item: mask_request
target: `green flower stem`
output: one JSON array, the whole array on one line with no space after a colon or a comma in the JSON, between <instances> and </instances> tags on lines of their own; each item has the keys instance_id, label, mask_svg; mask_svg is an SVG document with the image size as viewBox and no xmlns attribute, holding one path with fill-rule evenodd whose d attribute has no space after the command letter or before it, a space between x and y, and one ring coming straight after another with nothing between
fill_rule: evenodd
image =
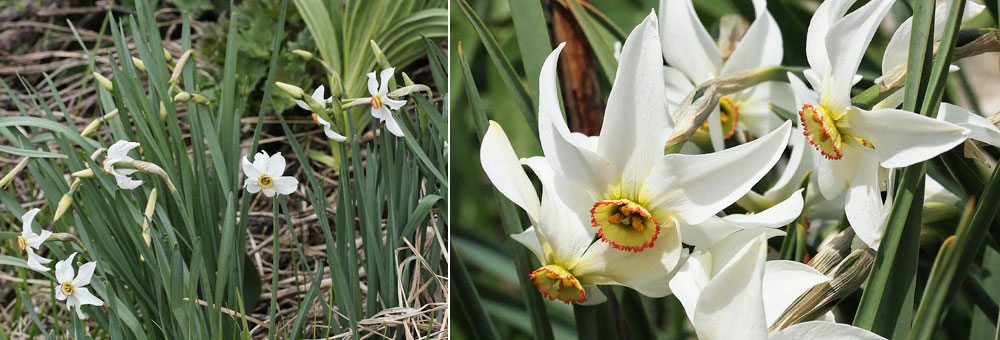
<instances>
[{"instance_id":1,"label":"green flower stem","mask_svg":"<svg viewBox=\"0 0 1000 340\"><path fill-rule=\"evenodd\" d=\"M272 262L271 298L269 309L269 317L268 322L271 326L268 331L268 339L275 340L277 324L275 319L277 307L277 300L278 270L280 257L279 254L279 229L280 225L278 216L279 212L278 195L272 201L273 211L272 230L273 234L272 243L273 247Z\"/></svg>"}]
</instances>

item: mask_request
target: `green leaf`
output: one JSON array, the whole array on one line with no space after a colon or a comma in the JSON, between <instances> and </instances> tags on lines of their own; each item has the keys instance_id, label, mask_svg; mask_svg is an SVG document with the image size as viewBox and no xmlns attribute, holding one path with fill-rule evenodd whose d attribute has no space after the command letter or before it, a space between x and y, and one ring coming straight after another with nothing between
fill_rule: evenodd
<instances>
[{"instance_id":1,"label":"green leaf","mask_svg":"<svg viewBox=\"0 0 1000 340\"><path fill-rule=\"evenodd\" d=\"M3 152L16 155L35 158L55 158L64 159L68 157L63 154L56 153L44 151L32 150L3 146L0 146L0 152Z\"/></svg>"}]
</instances>

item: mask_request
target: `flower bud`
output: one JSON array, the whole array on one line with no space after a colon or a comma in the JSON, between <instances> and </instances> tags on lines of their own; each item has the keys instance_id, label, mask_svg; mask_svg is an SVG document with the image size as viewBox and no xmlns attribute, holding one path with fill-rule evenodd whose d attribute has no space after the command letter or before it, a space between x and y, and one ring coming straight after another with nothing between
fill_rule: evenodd
<instances>
[{"instance_id":1,"label":"flower bud","mask_svg":"<svg viewBox=\"0 0 1000 340\"><path fill-rule=\"evenodd\" d=\"M133 56L132 59L134 66L135 64L136 69L140 70L142 72L146 72L146 68L143 61L140 59Z\"/></svg>"},{"instance_id":2,"label":"flower bud","mask_svg":"<svg viewBox=\"0 0 1000 340\"><path fill-rule=\"evenodd\" d=\"M140 171L143 172L156 175L162 178L168 187L171 192L176 191L176 188L170 179L168 175L161 167L154 163L140 160L133 160L130 164Z\"/></svg>"},{"instance_id":3,"label":"flower bud","mask_svg":"<svg viewBox=\"0 0 1000 340\"><path fill-rule=\"evenodd\" d=\"M275 82L275 85L282 90L290 95L293 99L303 100L303 97L307 97L304 92L300 87L285 83L281 82Z\"/></svg>"},{"instance_id":4,"label":"flower bud","mask_svg":"<svg viewBox=\"0 0 1000 340\"><path fill-rule=\"evenodd\" d=\"M105 89L109 91L113 91L113 83L107 78L96 72L92 72L92 74L95 78Z\"/></svg>"},{"instance_id":5,"label":"flower bud","mask_svg":"<svg viewBox=\"0 0 1000 340\"><path fill-rule=\"evenodd\" d=\"M88 137L92 135L100 128L101 124L114 117L119 113L118 109L114 109L114 110L108 113L103 116L93 120L81 133L81 136Z\"/></svg>"},{"instance_id":6,"label":"flower bud","mask_svg":"<svg viewBox=\"0 0 1000 340\"><path fill-rule=\"evenodd\" d=\"M193 94L191 98L191 101L197 104L206 105L206 106L210 104L210 100L206 97L202 95L198 94Z\"/></svg>"},{"instance_id":7,"label":"flower bud","mask_svg":"<svg viewBox=\"0 0 1000 340\"><path fill-rule=\"evenodd\" d=\"M167 115L167 111L164 103L162 102L160 102L160 118L161 120L165 120Z\"/></svg>"},{"instance_id":8,"label":"flower bud","mask_svg":"<svg viewBox=\"0 0 1000 340\"><path fill-rule=\"evenodd\" d=\"M185 65L188 60L191 56L195 50L188 50L181 56L175 66L171 76L168 81L168 83L174 83L178 80Z\"/></svg>"},{"instance_id":9,"label":"flower bud","mask_svg":"<svg viewBox=\"0 0 1000 340\"><path fill-rule=\"evenodd\" d=\"M338 72L333 71L332 73L332 82L330 85L330 94L332 98L339 98L343 93L342 80Z\"/></svg>"},{"instance_id":10,"label":"flower bud","mask_svg":"<svg viewBox=\"0 0 1000 340\"><path fill-rule=\"evenodd\" d=\"M0 187L5 188L13 179L19 172L23 170L30 161L30 157L25 157L17 163L13 169L0 180Z\"/></svg>"},{"instance_id":11,"label":"flower bud","mask_svg":"<svg viewBox=\"0 0 1000 340\"><path fill-rule=\"evenodd\" d=\"M374 40L370 40L371 47L372 47L375 58L378 64L384 68L388 68L392 66L391 65L384 54L380 48Z\"/></svg>"},{"instance_id":12,"label":"flower bud","mask_svg":"<svg viewBox=\"0 0 1000 340\"><path fill-rule=\"evenodd\" d=\"M95 177L95 175L92 169L88 168L83 170L77 171L71 174L72 177L85 178L90 178Z\"/></svg>"},{"instance_id":13,"label":"flower bud","mask_svg":"<svg viewBox=\"0 0 1000 340\"><path fill-rule=\"evenodd\" d=\"M150 245L151 240L148 229L149 228L149 224L155 211L155 208L157 196L157 192L156 188L153 188L150 193L149 198L146 205L144 213L145 218L144 218L141 231L144 239L147 245Z\"/></svg>"},{"instance_id":14,"label":"flower bud","mask_svg":"<svg viewBox=\"0 0 1000 340\"><path fill-rule=\"evenodd\" d=\"M168 62L169 63L173 61L173 57L172 56L166 48L165 47L162 49L166 62Z\"/></svg>"},{"instance_id":15,"label":"flower bud","mask_svg":"<svg viewBox=\"0 0 1000 340\"><path fill-rule=\"evenodd\" d=\"M172 99L176 102L181 103L186 103L190 101L191 101L192 97L190 93L183 91L179 93Z\"/></svg>"},{"instance_id":16,"label":"flower bud","mask_svg":"<svg viewBox=\"0 0 1000 340\"><path fill-rule=\"evenodd\" d=\"M311 60L313 58L313 54L310 52L304 50L298 49L296 49L291 52L307 61Z\"/></svg>"},{"instance_id":17,"label":"flower bud","mask_svg":"<svg viewBox=\"0 0 1000 340\"><path fill-rule=\"evenodd\" d=\"M67 192L67 193L63 195L58 203L57 208L54 214L53 222L57 221L61 218L71 205L73 201L73 197L71 192Z\"/></svg>"}]
</instances>

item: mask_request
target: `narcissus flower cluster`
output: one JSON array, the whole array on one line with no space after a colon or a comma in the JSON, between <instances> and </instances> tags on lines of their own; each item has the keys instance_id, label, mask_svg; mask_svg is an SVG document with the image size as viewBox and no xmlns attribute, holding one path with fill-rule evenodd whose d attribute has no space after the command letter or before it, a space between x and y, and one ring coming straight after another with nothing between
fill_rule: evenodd
<instances>
[{"instance_id":1,"label":"narcissus flower cluster","mask_svg":"<svg viewBox=\"0 0 1000 340\"><path fill-rule=\"evenodd\" d=\"M572 304L596 304L606 299L599 285L622 285L650 297L677 296L701 339L880 339L877 334L835 322L832 312L819 313L809 320L775 322L789 309L804 308L796 298L838 277L804 262L769 260L768 238L787 234L781 227L799 228L818 244L823 236L812 227L846 219L856 238L853 247L862 254L877 251L892 194L891 170L925 161L971 138L1000 146L1000 130L984 118L952 104L942 104L937 119L898 109L893 97L869 110L851 103L851 89L860 79L856 72L870 41L894 0L873 0L849 12L854 0L829 0L820 4L810 22L805 49L809 65L804 71L762 81L747 80L781 67L783 48L781 32L764 1L753 1L756 18L740 39L721 35L720 41L713 40L696 15L691 0L661 0L662 22L653 12L633 30L616 53L619 63L608 99L599 136L589 136L570 130L563 115L556 80L557 62L564 45L560 43L544 62L539 76L538 135L543 155L519 158L499 123L491 122L479 150L482 167L495 189L524 210L532 226L510 237L527 247L538 259L539 267L527 275L545 298ZM714 109L698 111L692 108L720 83L743 81L748 85L708 98ZM887 74L906 58L887 50ZM679 124L691 114L699 115L696 124ZM676 135L685 136L690 145L675 144ZM983 9L977 5L966 10L967 18ZM896 33L908 40L908 25ZM770 172L775 177L752 190ZM799 112L795 119L774 111ZM539 196L532 178L542 185Z\"/></svg>"}]
</instances>

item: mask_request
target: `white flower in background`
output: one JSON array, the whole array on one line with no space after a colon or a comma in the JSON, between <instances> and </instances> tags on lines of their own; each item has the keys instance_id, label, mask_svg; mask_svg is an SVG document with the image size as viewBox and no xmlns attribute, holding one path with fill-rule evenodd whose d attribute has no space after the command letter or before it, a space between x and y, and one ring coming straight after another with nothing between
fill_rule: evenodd
<instances>
[{"instance_id":1,"label":"white flower in background","mask_svg":"<svg viewBox=\"0 0 1000 340\"><path fill-rule=\"evenodd\" d=\"M118 186L122 189L131 190L136 188L142 184L143 180L133 180L130 176L138 170L134 169L117 169L114 163L123 162L132 162L134 159L127 155L129 151L139 146L139 143L133 142L129 142L125 140L119 140L108 148L107 154L102 166L105 172L110 175L113 175L116 180Z\"/></svg>"},{"instance_id":2,"label":"white flower in background","mask_svg":"<svg viewBox=\"0 0 1000 340\"><path fill-rule=\"evenodd\" d=\"M739 231L748 229L763 230L763 228L777 228L785 226L794 221L803 213L803 188L791 193L785 200L756 213L736 214L730 214L723 217L711 216L703 222L696 225L690 225L683 223L679 223L682 241L686 244L692 245L698 248L711 247L722 240Z\"/></svg>"},{"instance_id":3,"label":"white flower in background","mask_svg":"<svg viewBox=\"0 0 1000 340\"><path fill-rule=\"evenodd\" d=\"M798 78L790 74L789 79L794 90L804 134L816 149L817 169L815 173L821 194L828 200L833 200L846 191L845 215L859 237L875 249L880 233L882 198L880 193L884 185L884 168L902 167L926 160L950 149L964 140L968 133L967 129L949 123L902 110L890 109L864 110L851 105L851 88L855 82L855 74L865 50L880 22L894 2L893 0L874 0L845 16L853 1L832 0L823 2L812 17L807 34L806 52L811 69L804 72L814 91L810 91Z\"/></svg>"},{"instance_id":4,"label":"white flower in background","mask_svg":"<svg viewBox=\"0 0 1000 340\"><path fill-rule=\"evenodd\" d=\"M757 17L732 51L720 51L720 47L711 37L696 15L691 0L661 0L659 12L663 19L660 24L663 57L670 66L664 67L668 107L672 110L698 85L717 77L751 70L760 67L781 65L783 56L782 36L776 22L768 11L764 0L753 0ZM721 151L723 139L732 137L740 124L757 136L762 136L782 125L782 120L771 111L769 104L791 110L794 104L791 99L792 91L787 82L767 82L742 91L719 98L720 110L712 113L706 124L714 149Z\"/></svg>"},{"instance_id":5,"label":"white flower in background","mask_svg":"<svg viewBox=\"0 0 1000 340\"><path fill-rule=\"evenodd\" d=\"M909 44L912 32L912 16L898 27L886 47L882 61L882 72L884 76L893 74L894 69L905 66L909 50ZM938 4L935 9L934 28L934 34L933 41L938 41L942 37L944 28L950 9L951 3L949 1ZM873 109L888 108L897 108L903 101L905 87L900 87L891 95L873 107ZM963 23L976 16L984 10L986 6L970 1L966 1L962 18ZM951 65L951 70L957 70L957 66Z\"/></svg>"},{"instance_id":6,"label":"white flower in background","mask_svg":"<svg viewBox=\"0 0 1000 340\"><path fill-rule=\"evenodd\" d=\"M696 250L669 283L674 295L680 300L700 339L831 339L884 339L866 330L849 325L832 322L829 313L819 321L812 321L795 324L769 336L769 327L801 294L818 284L830 279L807 265L793 261L765 261L767 248L766 239L775 235L772 228L767 234L756 230L744 230L733 234L708 251Z\"/></svg>"},{"instance_id":7,"label":"white flower in background","mask_svg":"<svg viewBox=\"0 0 1000 340\"><path fill-rule=\"evenodd\" d=\"M59 300L66 300L66 305L69 310L76 306L77 315L81 320L87 317L81 309L83 305L103 306L104 302L91 293L86 286L90 284L92 276L96 266L97 262L89 262L79 267L79 273L74 274L72 266L72 262L77 253L75 252L65 260L57 262L55 266L55 273L59 288L56 292L56 298Z\"/></svg>"},{"instance_id":8,"label":"white flower in background","mask_svg":"<svg viewBox=\"0 0 1000 340\"><path fill-rule=\"evenodd\" d=\"M381 82L377 81L375 72L368 73L368 87L370 94L370 104L372 108L371 115L385 123L387 128L390 132L398 137L403 137L403 132L392 115L392 110L397 110L405 104L406 100L397 100L393 99L388 96L388 86L395 69L391 67L382 71L380 75Z\"/></svg>"},{"instance_id":9,"label":"white flower in background","mask_svg":"<svg viewBox=\"0 0 1000 340\"><path fill-rule=\"evenodd\" d=\"M614 84L611 91L600 136L590 137L569 131L559 105L555 71L557 59L563 45L556 48L543 64L539 84L539 132L542 149L557 178L564 179L567 184L555 186L559 195L576 213L591 212L590 224L598 229L600 239L617 249L638 252L665 242L672 253L681 250L677 222L699 224L731 204L746 193L777 161L785 147L790 131L790 121L773 132L754 141L716 153L701 155L663 154L667 139L672 129L665 104L661 54L655 14L650 14L626 39Z\"/></svg>"},{"instance_id":10,"label":"white flower in background","mask_svg":"<svg viewBox=\"0 0 1000 340\"><path fill-rule=\"evenodd\" d=\"M325 134L328 138L338 142L342 142L346 140L346 137L332 130L330 122L325 120L316 113L312 113L311 116L313 120L318 126L322 126ZM327 107L330 105L333 99L332 97L324 98L325 92L324 85L321 85L315 89L311 96L311 98ZM296 104L301 108L309 111L313 111L306 102L301 100L296 100Z\"/></svg>"},{"instance_id":11,"label":"white flower in background","mask_svg":"<svg viewBox=\"0 0 1000 340\"><path fill-rule=\"evenodd\" d=\"M551 300L558 299L567 303L596 304L605 301L605 296L594 285L622 285L636 290L642 294L652 297L663 297L670 293L665 281L670 277L670 271L681 258L681 250L672 248L673 244L666 242L660 242L640 253L618 251L606 242L594 242L594 229L587 226L585 213L574 211L554 193L554 187L562 184L543 157L535 157L521 161L531 167L543 186L541 203L531 182L520 164L510 143L500 126L491 120L490 126L483 139L480 153L483 168L497 190L523 209L529 217L533 226L521 233L511 236L528 248L536 255L543 266L530 274L531 279L542 294Z\"/></svg>"},{"instance_id":12,"label":"white flower in background","mask_svg":"<svg viewBox=\"0 0 1000 340\"><path fill-rule=\"evenodd\" d=\"M23 251L27 253L27 266L35 271L46 272L50 270L45 265L52 261L35 253L35 252L51 235L50 231L44 230L39 234L34 233L32 229L33 219L40 210L35 207L22 215L22 232L17 238L18 247Z\"/></svg>"},{"instance_id":13,"label":"white flower in background","mask_svg":"<svg viewBox=\"0 0 1000 340\"><path fill-rule=\"evenodd\" d=\"M298 185L297 179L290 176L283 176L286 162L280 152L270 156L264 151L260 151L255 157L252 163L245 155L242 160L242 167L246 176L245 185L246 190L251 193L263 192L265 196L272 197L277 193L283 195L288 195L295 191Z\"/></svg>"}]
</instances>

